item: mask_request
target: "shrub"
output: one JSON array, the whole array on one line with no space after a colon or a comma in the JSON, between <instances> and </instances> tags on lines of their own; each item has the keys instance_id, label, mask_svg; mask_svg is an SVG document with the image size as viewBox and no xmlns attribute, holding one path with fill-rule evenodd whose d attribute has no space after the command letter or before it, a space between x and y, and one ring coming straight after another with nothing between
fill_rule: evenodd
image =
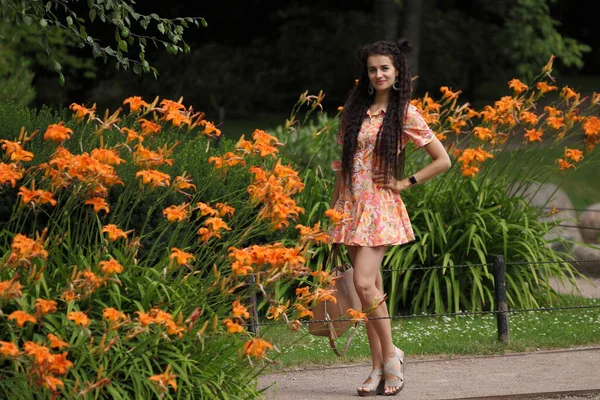
<instances>
[{"instance_id":1,"label":"shrub","mask_svg":"<svg viewBox=\"0 0 600 400\"><path fill-rule=\"evenodd\" d=\"M331 296L323 287L331 278L325 273L313 284L307 264L313 246L329 240L318 227L295 226L301 232L294 241L285 239L284 231L303 211L293 199L304 188L296 172L279 156L279 139L257 129L249 140L223 141L223 149L215 149L214 140L221 132L209 121L181 103L165 99L148 103L136 96L125 100L130 112L126 116L121 109L98 116L94 107L72 104L73 119L65 121L63 112L44 110L38 113L3 104L0 120L7 119L6 109L23 119L24 126L0 141L5 155L0 165L0 189L4 207L0 233L0 348L0 391L7 397L83 397L140 398L181 396L191 398L255 398L258 394L255 378L274 345L247 331L253 309L249 309L249 296L260 290L267 318L284 318L295 330L313 303ZM300 292L283 303L276 291L282 285L300 287Z\"/></svg>"}]
</instances>

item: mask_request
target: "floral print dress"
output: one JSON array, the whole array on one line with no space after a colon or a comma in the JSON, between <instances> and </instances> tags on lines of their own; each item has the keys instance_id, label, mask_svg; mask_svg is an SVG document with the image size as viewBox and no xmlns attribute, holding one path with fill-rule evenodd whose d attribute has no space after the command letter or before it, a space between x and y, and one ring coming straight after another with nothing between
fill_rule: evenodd
<instances>
[{"instance_id":1,"label":"floral print dress","mask_svg":"<svg viewBox=\"0 0 600 400\"><path fill-rule=\"evenodd\" d=\"M373 182L373 168L374 152L377 134L383 122L386 110L381 109L374 113L367 109L367 114L362 123L358 136L358 142L352 170L353 193L342 184L339 197L333 208L337 211L349 215L344 221L331 225L328 234L333 238L333 242L349 245L373 247L383 245L397 245L407 243L415 240L414 234L406 208L399 193L389 189L376 186ZM415 106L409 104L405 117L403 128L406 137L419 148L433 141L434 134L422 117ZM341 160L335 160L331 166L334 171L341 171ZM339 138L337 144L342 144Z\"/></svg>"}]
</instances>

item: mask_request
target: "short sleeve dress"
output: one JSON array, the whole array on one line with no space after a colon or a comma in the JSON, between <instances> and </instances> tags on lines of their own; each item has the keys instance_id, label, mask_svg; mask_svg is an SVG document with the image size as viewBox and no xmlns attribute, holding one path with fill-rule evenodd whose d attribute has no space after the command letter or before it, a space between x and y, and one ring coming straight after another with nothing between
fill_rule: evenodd
<instances>
[{"instance_id":1,"label":"short sleeve dress","mask_svg":"<svg viewBox=\"0 0 600 400\"><path fill-rule=\"evenodd\" d=\"M373 157L377 134L383 122L386 110L382 109L372 114L369 109L359 130L357 148L352 169L353 193L342 184L339 197L333 208L337 211L350 216L346 220L330 226L328 233L333 239L333 243L342 243L347 245L372 247L383 245L397 245L407 243L415 240L414 234L406 208L399 193L389 189L376 186L373 182ZM405 117L403 128L405 134L418 148L432 142L434 134L422 117L415 106L409 104ZM335 172L341 170L341 160L336 160L330 165Z\"/></svg>"}]
</instances>

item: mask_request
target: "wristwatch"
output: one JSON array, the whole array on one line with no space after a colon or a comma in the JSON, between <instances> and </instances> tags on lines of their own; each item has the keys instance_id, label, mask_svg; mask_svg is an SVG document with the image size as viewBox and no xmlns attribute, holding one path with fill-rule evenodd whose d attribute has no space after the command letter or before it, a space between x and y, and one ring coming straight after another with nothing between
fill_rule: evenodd
<instances>
[{"instance_id":1,"label":"wristwatch","mask_svg":"<svg viewBox=\"0 0 600 400\"><path fill-rule=\"evenodd\" d=\"M416 185L417 183L417 181L414 175L412 177L411 175L408 179L411 184L412 185Z\"/></svg>"}]
</instances>

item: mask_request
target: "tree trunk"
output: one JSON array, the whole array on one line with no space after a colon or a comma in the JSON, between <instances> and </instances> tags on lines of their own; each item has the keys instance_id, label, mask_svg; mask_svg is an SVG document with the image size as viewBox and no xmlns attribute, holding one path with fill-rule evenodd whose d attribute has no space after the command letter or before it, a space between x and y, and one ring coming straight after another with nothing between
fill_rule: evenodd
<instances>
[{"instance_id":1,"label":"tree trunk","mask_svg":"<svg viewBox=\"0 0 600 400\"><path fill-rule=\"evenodd\" d=\"M380 32L382 40L396 40L397 38L400 13L400 9L396 0L375 0L375 13L376 29Z\"/></svg>"},{"instance_id":2,"label":"tree trunk","mask_svg":"<svg viewBox=\"0 0 600 400\"><path fill-rule=\"evenodd\" d=\"M421 44L422 15L423 5L423 0L404 0L404 20L402 33L402 37L407 39L413 44L413 49L411 53L408 57L411 73L414 76L418 75L419 69L419 56ZM418 80L414 82L416 87Z\"/></svg>"}]
</instances>

